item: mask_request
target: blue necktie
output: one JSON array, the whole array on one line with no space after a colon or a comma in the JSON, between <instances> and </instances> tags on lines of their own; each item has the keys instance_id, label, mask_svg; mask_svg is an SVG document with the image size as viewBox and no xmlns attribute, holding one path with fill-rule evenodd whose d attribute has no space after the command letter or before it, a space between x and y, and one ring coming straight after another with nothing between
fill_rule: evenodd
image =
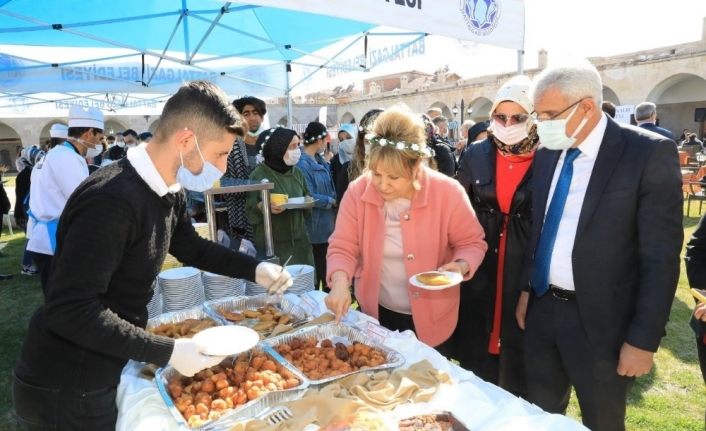
<instances>
[{"instance_id":1,"label":"blue necktie","mask_svg":"<svg viewBox=\"0 0 706 431\"><path fill-rule=\"evenodd\" d=\"M570 186L573 173L573 161L580 155L580 151L576 148L569 148L565 156L564 161L544 222L542 230L535 254L533 270L529 283L539 298L549 290L549 272L551 261L552 253Z\"/></svg>"}]
</instances>

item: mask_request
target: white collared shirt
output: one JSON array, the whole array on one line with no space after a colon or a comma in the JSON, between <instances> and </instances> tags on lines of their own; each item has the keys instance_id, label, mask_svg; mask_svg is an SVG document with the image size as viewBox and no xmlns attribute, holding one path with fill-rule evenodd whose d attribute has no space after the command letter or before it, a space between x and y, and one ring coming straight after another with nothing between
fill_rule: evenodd
<instances>
[{"instance_id":1,"label":"white collared shirt","mask_svg":"<svg viewBox=\"0 0 706 431\"><path fill-rule=\"evenodd\" d=\"M568 290L575 290L572 262L572 252L574 247L575 237L584 199L594 166L607 125L607 119L604 113L600 120L588 136L577 148L582 152L573 162L573 174L565 206L562 215L553 249L549 273L549 283ZM545 217L567 153L564 149L557 163L549 192L549 197L545 210Z\"/></svg>"},{"instance_id":2,"label":"white collared shirt","mask_svg":"<svg viewBox=\"0 0 706 431\"><path fill-rule=\"evenodd\" d=\"M144 180L153 191L161 197L165 196L168 193L176 193L182 189L179 183L168 186L157 170L152 160L146 150L146 145L140 145L127 150L127 159L137 172L140 177Z\"/></svg>"}]
</instances>

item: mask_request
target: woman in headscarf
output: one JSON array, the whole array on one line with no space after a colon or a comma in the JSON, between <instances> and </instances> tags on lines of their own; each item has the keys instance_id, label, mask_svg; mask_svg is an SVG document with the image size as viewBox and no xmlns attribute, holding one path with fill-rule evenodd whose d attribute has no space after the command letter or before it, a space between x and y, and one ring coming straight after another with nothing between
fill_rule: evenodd
<instances>
[{"instance_id":1,"label":"woman in headscarf","mask_svg":"<svg viewBox=\"0 0 706 431\"><path fill-rule=\"evenodd\" d=\"M455 334L456 351L454 355L462 365L485 380L496 384L518 396L526 397L526 390L523 345L523 333L515 317L515 309L521 292L529 281L522 267L531 224L531 196L528 188L533 157L538 143L536 126L530 116L533 106L527 94L530 82L526 76L516 76L503 85L499 91L490 112L489 136L481 142L468 146L460 161L458 179L466 190L485 233L489 250L474 278L466 282L462 289L459 322Z\"/></svg>"},{"instance_id":2,"label":"woman in headscarf","mask_svg":"<svg viewBox=\"0 0 706 431\"><path fill-rule=\"evenodd\" d=\"M326 142L328 135L325 125L319 122L312 122L307 125L304 135L304 146L300 160L297 164L297 168L303 173L309 193L315 199L314 206L311 212L311 216L306 219L307 234L311 243L315 262L316 277L315 284L317 290L321 284L326 289L326 255L328 247L328 239L334 229L334 221L335 217L334 210L337 205L336 193L332 179L329 165L322 155L326 147Z\"/></svg>"},{"instance_id":3,"label":"woman in headscarf","mask_svg":"<svg viewBox=\"0 0 706 431\"><path fill-rule=\"evenodd\" d=\"M331 174L339 202L343 196L350 182L348 174L350 163L354 156L356 141L358 134L358 126L352 123L341 124L338 132L339 142L338 153L332 159L330 163Z\"/></svg>"},{"instance_id":4,"label":"woman in headscarf","mask_svg":"<svg viewBox=\"0 0 706 431\"><path fill-rule=\"evenodd\" d=\"M294 130L284 128L273 128L260 133L257 143L264 161L256 166L250 176L251 180L260 181L266 179L275 184L271 193L286 194L290 198L310 195L303 174L295 166L301 157L299 146L299 138ZM286 209L271 203L271 218L274 253L283 261L292 256L290 264L304 264L314 266L312 249L305 226L305 217L310 217L310 210L298 209ZM255 246L262 253L265 249L265 241L261 198L259 193L249 193L246 202L247 215L254 228Z\"/></svg>"}]
</instances>

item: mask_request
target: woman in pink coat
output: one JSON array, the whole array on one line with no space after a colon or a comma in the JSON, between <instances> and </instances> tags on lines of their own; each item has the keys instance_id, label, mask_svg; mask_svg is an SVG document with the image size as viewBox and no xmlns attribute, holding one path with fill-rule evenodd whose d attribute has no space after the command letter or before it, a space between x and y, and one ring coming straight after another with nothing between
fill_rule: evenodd
<instances>
[{"instance_id":1,"label":"woman in pink coat","mask_svg":"<svg viewBox=\"0 0 706 431\"><path fill-rule=\"evenodd\" d=\"M441 345L451 336L457 323L460 293L458 285L442 290L427 290L410 285L409 278L418 273L437 270L458 272L466 279L471 278L483 259L487 248L483 232L465 192L458 182L427 167L430 151L426 148L423 124L418 117L410 113L394 109L382 113L374 123L372 133L365 137L371 142L366 173L351 184L341 203L334 233L329 239L327 280L331 290L326 299L327 306L340 319L347 311L351 303L350 286L355 279L355 294L363 312L378 319L383 326L393 330L413 330L419 339L445 353L447 349Z\"/></svg>"}]
</instances>

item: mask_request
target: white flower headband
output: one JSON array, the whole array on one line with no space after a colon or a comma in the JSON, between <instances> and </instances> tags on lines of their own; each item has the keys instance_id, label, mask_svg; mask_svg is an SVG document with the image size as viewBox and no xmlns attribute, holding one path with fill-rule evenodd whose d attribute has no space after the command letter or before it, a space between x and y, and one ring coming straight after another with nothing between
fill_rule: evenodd
<instances>
[{"instance_id":1,"label":"white flower headband","mask_svg":"<svg viewBox=\"0 0 706 431\"><path fill-rule=\"evenodd\" d=\"M389 140L383 137L378 136L374 134L368 134L364 137L371 143L376 144L382 147L391 146L395 149L401 151L411 151L416 153L420 156L425 157L432 157L432 153L430 149L426 147L423 147L416 143L410 144L403 141L398 142Z\"/></svg>"},{"instance_id":2,"label":"white flower headband","mask_svg":"<svg viewBox=\"0 0 706 431\"><path fill-rule=\"evenodd\" d=\"M328 134L327 130L321 133L321 134L310 137L305 140L305 143L312 143L319 139L321 139L325 138Z\"/></svg>"},{"instance_id":3,"label":"white flower headband","mask_svg":"<svg viewBox=\"0 0 706 431\"><path fill-rule=\"evenodd\" d=\"M266 133L266 136L264 137L264 141L259 152L259 155L264 158L263 150L264 150L265 145L271 136L274 132L274 131L283 126L278 125L277 126L269 129L270 130L268 130L261 133Z\"/></svg>"}]
</instances>

